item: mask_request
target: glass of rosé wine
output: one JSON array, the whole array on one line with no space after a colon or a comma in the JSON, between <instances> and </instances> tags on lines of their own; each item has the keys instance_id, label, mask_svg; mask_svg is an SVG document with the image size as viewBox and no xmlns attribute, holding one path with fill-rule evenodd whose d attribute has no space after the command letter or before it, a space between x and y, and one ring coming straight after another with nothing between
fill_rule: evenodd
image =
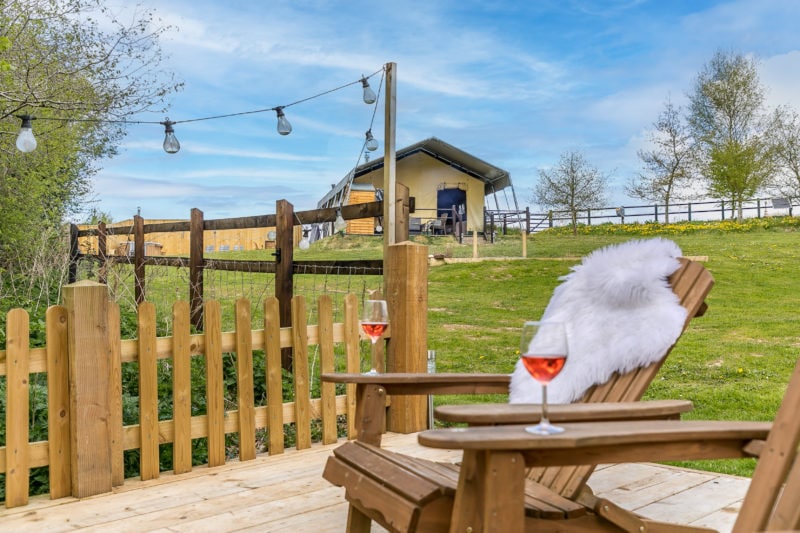
<instances>
[{"instance_id":1,"label":"glass of ros\u00e9 wine","mask_svg":"<svg viewBox=\"0 0 800 533\"><path fill-rule=\"evenodd\" d=\"M522 329L520 353L523 364L532 377L542 385L542 415L540 421L537 425L524 428L530 433L542 435L549 435L564 432L563 428L551 424L548 419L547 408L547 386L561 371L566 361L568 352L566 328L564 323L551 321L529 321L524 324Z\"/></svg>"},{"instance_id":2,"label":"glass of ros\u00e9 wine","mask_svg":"<svg viewBox=\"0 0 800 533\"><path fill-rule=\"evenodd\" d=\"M366 300L364 303L361 322L361 327L365 334L371 339L372 345L372 365L371 370L365 374L378 374L375 363L374 346L384 333L389 323L387 303L385 300Z\"/></svg>"}]
</instances>

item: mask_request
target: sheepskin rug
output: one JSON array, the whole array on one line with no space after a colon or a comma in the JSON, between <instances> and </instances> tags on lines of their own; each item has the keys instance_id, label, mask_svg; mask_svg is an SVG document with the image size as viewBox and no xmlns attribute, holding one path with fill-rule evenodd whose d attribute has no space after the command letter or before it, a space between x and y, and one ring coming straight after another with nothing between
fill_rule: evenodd
<instances>
[{"instance_id":1,"label":"sheepskin rug","mask_svg":"<svg viewBox=\"0 0 800 533\"><path fill-rule=\"evenodd\" d=\"M674 242L660 238L630 241L596 250L584 258L556 288L541 320L561 321L566 324L569 354L563 371L548 384L548 403L569 403L581 398L592 385L606 382L614 372L625 372L657 361L680 336L687 314L668 284L667 279L679 266L680 249ZM516 365L511 379L509 401L513 403L541 403L541 386L528 373L520 360Z\"/></svg>"}]
</instances>

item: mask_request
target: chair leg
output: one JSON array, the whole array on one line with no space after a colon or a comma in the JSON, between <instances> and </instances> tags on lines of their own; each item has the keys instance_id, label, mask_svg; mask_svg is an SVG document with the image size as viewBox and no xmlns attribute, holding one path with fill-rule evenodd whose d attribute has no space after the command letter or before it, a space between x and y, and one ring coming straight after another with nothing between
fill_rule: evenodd
<instances>
[{"instance_id":1,"label":"chair leg","mask_svg":"<svg viewBox=\"0 0 800 533\"><path fill-rule=\"evenodd\" d=\"M349 533L369 533L371 528L371 519L354 506L353 504L349 505L347 521L347 527L346 531Z\"/></svg>"}]
</instances>

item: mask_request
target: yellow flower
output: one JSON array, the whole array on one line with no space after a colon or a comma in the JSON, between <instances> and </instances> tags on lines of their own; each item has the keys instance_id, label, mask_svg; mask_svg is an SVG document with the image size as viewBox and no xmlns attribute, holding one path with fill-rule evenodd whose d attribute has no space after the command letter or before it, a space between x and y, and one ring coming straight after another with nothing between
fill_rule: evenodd
<instances>
[{"instance_id":1,"label":"yellow flower","mask_svg":"<svg viewBox=\"0 0 800 533\"><path fill-rule=\"evenodd\" d=\"M743 368L738 368L738 373L743 373Z\"/></svg>"}]
</instances>

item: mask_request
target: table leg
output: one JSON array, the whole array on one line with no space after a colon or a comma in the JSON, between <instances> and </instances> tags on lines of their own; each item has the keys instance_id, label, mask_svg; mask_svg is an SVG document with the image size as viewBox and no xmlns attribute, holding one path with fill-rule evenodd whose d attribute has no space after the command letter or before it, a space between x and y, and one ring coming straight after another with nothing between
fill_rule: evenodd
<instances>
[{"instance_id":1,"label":"table leg","mask_svg":"<svg viewBox=\"0 0 800 533\"><path fill-rule=\"evenodd\" d=\"M505 451L465 450L461 467L458 487L456 493L450 530L451 533L511 533L524 531L524 507L525 463L520 452Z\"/></svg>"}]
</instances>

